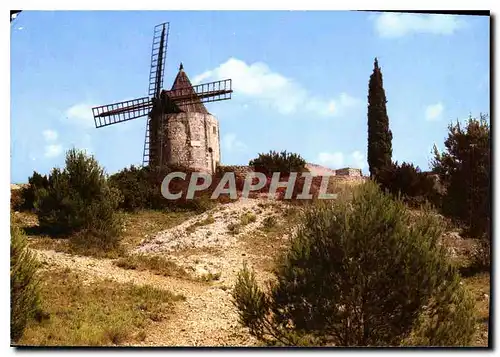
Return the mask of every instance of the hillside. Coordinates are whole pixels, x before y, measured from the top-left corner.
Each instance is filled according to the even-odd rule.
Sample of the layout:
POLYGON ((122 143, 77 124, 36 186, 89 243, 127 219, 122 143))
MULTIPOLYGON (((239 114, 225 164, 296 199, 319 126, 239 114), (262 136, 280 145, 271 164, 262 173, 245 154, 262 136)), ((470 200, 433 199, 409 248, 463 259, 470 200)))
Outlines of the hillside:
MULTIPOLYGON (((238 271, 246 261, 256 272, 257 280, 264 286, 266 280, 272 279, 273 260, 286 245, 300 211, 299 206, 290 206, 283 202, 260 199, 247 199, 218 206, 202 214, 143 211, 133 214, 125 214, 125 250, 113 256, 84 256, 72 250, 66 239, 53 239, 36 234, 37 217, 30 213, 14 212, 14 219, 32 233, 28 239, 43 265, 42 273, 44 284, 45 308, 50 317, 48 321, 30 323, 20 343, 24 345, 125 345, 148 346, 254 346, 259 343, 238 323, 236 311, 231 302, 231 291, 238 271), (143 287, 150 286, 177 298, 158 311, 142 310, 141 306, 155 306, 159 303, 151 296, 142 297, 138 306, 137 297, 125 295, 129 286, 143 287), (103 289, 111 289, 113 295, 121 298, 124 304, 120 309, 103 289), (72 292, 72 301, 63 296, 72 292), (82 326, 94 326, 89 330, 82 330, 82 326)), ((464 282, 473 289, 480 312, 476 345, 487 345, 487 330, 489 295, 489 275, 483 274, 464 278, 464 282)), ((443 237, 453 259, 459 260, 468 255, 474 243, 463 239, 453 230, 443 237)))

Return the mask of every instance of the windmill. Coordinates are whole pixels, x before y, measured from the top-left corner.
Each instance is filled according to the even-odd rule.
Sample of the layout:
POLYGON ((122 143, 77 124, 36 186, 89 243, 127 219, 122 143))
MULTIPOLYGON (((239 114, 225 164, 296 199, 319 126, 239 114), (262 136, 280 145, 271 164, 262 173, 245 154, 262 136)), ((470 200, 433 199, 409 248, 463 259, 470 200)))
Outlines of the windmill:
POLYGON ((147 166, 159 168, 172 164, 187 166, 213 172, 220 159, 220 150, 218 124, 217 120, 205 108, 204 103, 231 99, 232 89, 232 79, 227 79, 193 86, 184 71, 182 62, 171 90, 162 90, 170 23, 166 22, 154 27, 148 95, 149 96, 92 108, 96 129, 119 123, 147 116, 143 155, 143 166, 147 166), (185 130, 179 131, 180 122, 185 130))

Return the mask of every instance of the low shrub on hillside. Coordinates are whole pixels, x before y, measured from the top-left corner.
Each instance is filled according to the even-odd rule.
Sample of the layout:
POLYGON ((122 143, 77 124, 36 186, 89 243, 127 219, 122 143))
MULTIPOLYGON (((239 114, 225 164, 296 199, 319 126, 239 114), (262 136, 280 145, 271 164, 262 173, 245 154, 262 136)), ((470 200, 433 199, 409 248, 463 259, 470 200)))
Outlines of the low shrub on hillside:
POLYGON ((88 237, 88 241, 98 243, 101 248, 111 248, 116 246, 120 238, 121 230, 121 223, 116 213, 121 197, 118 191, 109 185, 103 170, 93 156, 87 156, 84 152, 72 149, 66 153, 66 164, 64 169, 54 168, 48 178, 48 186, 44 188, 38 188, 35 192, 35 207, 41 228, 55 235, 66 235, 77 234, 84 237, 88 237))
POLYGON ((48 179, 46 175, 42 175, 35 171, 34 171, 32 176, 28 177, 28 185, 16 190, 11 191, 11 205, 12 209, 16 211, 33 210, 35 201, 35 192, 39 189, 48 187, 48 179))
POLYGON ((34 255, 27 246, 27 241, 22 231, 14 225, 11 225, 10 269, 10 277, 11 319, 10 325, 11 331, 11 341, 15 343, 21 338, 29 320, 40 313, 39 283, 36 274, 39 267, 39 263, 34 255))
POLYGON ((11 209, 14 211, 20 211, 23 209, 24 205, 23 189, 11 189, 10 204, 11 209))
POLYGON ((380 346, 413 345, 453 346, 470 344, 474 329, 474 304, 467 292, 463 290, 457 273, 447 260, 445 250, 437 243, 442 231, 437 216, 425 213, 416 218, 411 216, 403 204, 380 191, 376 184, 370 182, 354 190, 352 198, 342 197, 337 200, 319 203, 306 211, 288 250, 283 254, 275 270, 275 282, 270 283, 268 293, 260 289, 252 272, 245 266, 239 274, 233 293, 234 303, 238 310, 240 322, 250 329, 251 334, 267 344, 288 345, 380 346))
POLYGON ((186 199, 188 187, 193 171, 184 167, 171 167, 160 169, 152 169, 148 167, 137 168, 132 166, 110 176, 110 183, 121 192, 123 199, 119 207, 126 211, 135 211, 140 209, 173 210, 184 210, 202 212, 213 207, 214 203, 210 199, 208 190, 196 192, 193 199, 186 199), (161 188, 164 179, 170 172, 182 172, 186 174, 186 179, 176 178, 172 179, 169 184, 169 191, 173 194, 181 192, 181 196, 176 199, 167 199, 162 195, 161 188))
POLYGON ((289 174, 292 172, 303 172, 308 171, 306 167, 306 162, 299 154, 283 151, 279 153, 275 151, 271 151, 268 153, 262 153, 258 155, 258 157, 250 161, 249 164, 256 172, 261 172, 271 177, 274 172, 279 172, 283 174, 289 174))
POLYGON ((422 172, 418 166, 416 167, 412 164, 403 162, 400 166, 397 162, 387 168, 380 170, 378 179, 382 190, 386 191, 397 197, 400 196, 404 201, 412 206, 416 207, 420 206, 426 202, 430 202, 435 205, 439 205, 439 194, 436 188, 435 181, 428 175, 422 172))

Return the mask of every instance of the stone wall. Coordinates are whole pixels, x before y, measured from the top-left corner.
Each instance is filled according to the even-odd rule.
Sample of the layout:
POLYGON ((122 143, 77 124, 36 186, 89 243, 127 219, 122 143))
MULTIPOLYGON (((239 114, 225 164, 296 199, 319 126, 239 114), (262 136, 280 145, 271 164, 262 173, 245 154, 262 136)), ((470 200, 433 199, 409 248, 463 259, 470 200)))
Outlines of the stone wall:
POLYGON ((219 125, 217 119, 213 116, 209 114, 195 113, 179 113, 175 114, 170 114, 164 118, 166 139, 163 152, 164 157, 163 162, 167 165, 180 165, 189 167, 199 171, 213 173, 220 160, 219 125))
POLYGON ((362 176, 362 172, 361 169, 349 168, 342 168, 344 169, 339 169, 335 170, 337 176, 345 176, 358 177, 362 176))
MULTIPOLYGON (((363 178, 362 171, 361 169, 349 168, 335 170, 320 165, 308 163, 307 162, 306 167, 308 169, 312 176, 322 176, 326 175, 338 177, 339 181, 345 178, 363 178)), ((252 167, 245 165, 219 165, 219 171, 226 172, 234 172, 238 174, 244 174, 253 171, 252 167)))
POLYGON ((252 167, 251 167, 247 165, 220 165, 218 169, 218 171, 223 173, 226 172, 234 172, 234 173, 242 175, 253 171, 252 167))

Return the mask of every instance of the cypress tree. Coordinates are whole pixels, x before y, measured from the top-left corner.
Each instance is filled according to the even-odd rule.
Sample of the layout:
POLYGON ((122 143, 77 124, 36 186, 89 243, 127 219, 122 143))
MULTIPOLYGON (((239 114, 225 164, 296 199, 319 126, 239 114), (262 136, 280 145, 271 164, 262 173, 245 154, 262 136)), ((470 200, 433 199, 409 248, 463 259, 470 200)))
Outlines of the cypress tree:
POLYGON ((378 64, 377 58, 375 58, 374 65, 374 69, 369 82, 368 105, 368 152, 367 156, 369 167, 370 177, 377 180, 378 174, 382 169, 390 166, 392 161, 392 133, 389 128, 389 119, 387 114, 386 105, 387 102, 383 85, 383 80, 381 70, 378 64))

